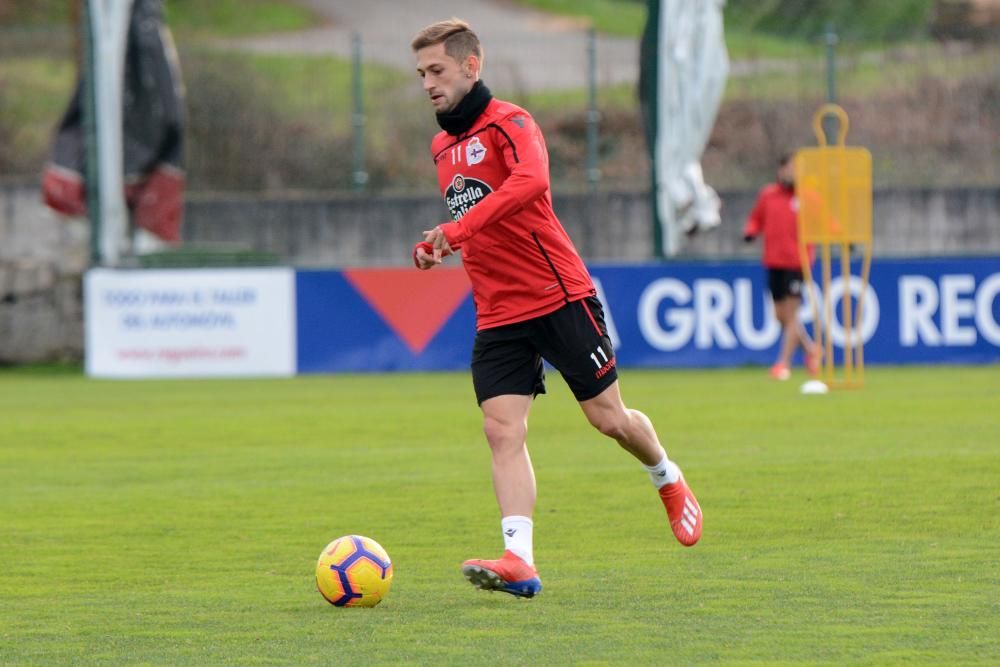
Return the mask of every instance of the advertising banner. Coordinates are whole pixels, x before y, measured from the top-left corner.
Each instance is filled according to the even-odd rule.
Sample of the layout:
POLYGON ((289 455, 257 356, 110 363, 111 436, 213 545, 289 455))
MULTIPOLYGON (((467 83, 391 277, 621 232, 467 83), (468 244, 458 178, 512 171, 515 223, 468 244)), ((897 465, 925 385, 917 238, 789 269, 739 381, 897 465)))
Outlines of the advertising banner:
POLYGON ((86 357, 87 375, 111 378, 170 377, 287 376, 296 373, 295 288, 294 271, 286 268, 257 269, 167 270, 126 270, 92 269, 84 280, 86 357))
POLYGON ((468 368, 475 331, 475 315, 468 278, 461 266, 441 266, 427 272, 413 268, 359 269, 340 271, 301 271, 297 273, 298 369, 300 373, 343 371, 450 370, 468 368))
MULTIPOLYGON (((289 269, 161 270, 127 271, 94 269, 85 278, 86 365, 88 374, 99 377, 204 377, 289 375, 303 373, 457 370, 468 368, 475 334, 475 317, 470 284, 461 266, 451 265, 424 271, 408 268, 293 271, 289 269)), ((766 272, 756 261, 712 262, 701 261, 634 265, 593 265, 590 269, 605 309, 606 321, 620 366, 701 368, 772 364, 782 336, 766 285, 766 272)), ((921 363, 979 364, 1000 362, 1000 258, 877 260, 864 296, 864 316, 860 326, 866 365, 921 363)), ((863 288, 856 275, 845 281, 835 274, 830 284, 834 354, 847 338, 839 319, 844 298, 855 304, 863 288)), ((799 315, 811 331, 813 310, 807 297, 799 315)))
MULTIPOLYGON (((347 271, 313 271, 297 273, 298 372, 316 372, 463 369, 469 365, 475 324, 470 288, 461 268, 453 265, 423 272, 412 269, 359 269, 347 271)), ((605 308, 610 333, 621 367, 718 367, 750 364, 771 365, 776 355, 781 332, 774 315, 764 270, 756 261, 712 262, 699 261, 640 265, 595 265, 590 268, 605 308)), ((866 364, 942 363, 973 364, 1000 362, 1000 258, 963 258, 959 259, 880 260, 875 263, 865 298, 865 317, 860 330, 865 339, 866 364)), ((854 301, 862 290, 859 279, 841 280, 835 276, 830 286, 834 318, 833 341, 836 348, 844 343, 844 333, 839 324, 841 301, 847 293, 854 301)), ((801 310, 802 320, 811 328, 812 310, 807 299, 801 310)))
MULTIPOLYGON (((711 367, 751 364, 770 365, 776 356, 781 332, 774 315, 764 270, 757 262, 691 262, 642 267, 592 267, 592 273, 601 286, 620 339, 617 349, 620 366, 650 366, 711 367)), ((859 330, 865 341, 865 363, 986 363, 1000 360, 1000 258, 949 260, 885 260, 875 263, 864 301, 864 318, 859 330)), ((846 336, 839 320, 843 298, 849 294, 853 304, 862 291, 858 277, 843 281, 835 275, 831 285, 833 323, 832 335, 835 348, 841 348, 846 336)), ((799 314, 810 331, 814 313, 807 297, 799 314)))

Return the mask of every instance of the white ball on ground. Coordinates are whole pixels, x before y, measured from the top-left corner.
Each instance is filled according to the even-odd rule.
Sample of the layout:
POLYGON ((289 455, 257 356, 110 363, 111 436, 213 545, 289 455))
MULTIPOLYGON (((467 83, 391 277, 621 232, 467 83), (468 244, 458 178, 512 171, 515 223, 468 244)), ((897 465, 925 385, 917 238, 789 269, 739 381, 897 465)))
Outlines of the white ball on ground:
POLYGON ((816 379, 811 379, 802 384, 800 389, 800 393, 810 395, 824 394, 828 393, 828 386, 823 382, 816 379))

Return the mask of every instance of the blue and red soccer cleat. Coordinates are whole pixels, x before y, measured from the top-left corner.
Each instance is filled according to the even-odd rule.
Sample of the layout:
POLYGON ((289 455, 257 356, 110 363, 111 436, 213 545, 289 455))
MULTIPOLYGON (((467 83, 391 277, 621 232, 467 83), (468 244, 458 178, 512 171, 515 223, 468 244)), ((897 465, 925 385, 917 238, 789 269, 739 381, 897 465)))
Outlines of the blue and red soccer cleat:
POLYGON ((659 489, 659 494, 664 505, 674 534, 678 541, 685 546, 693 546, 701 537, 703 516, 697 500, 682 476, 677 482, 665 485, 659 489))
POLYGON ((484 590, 505 592, 518 597, 530 598, 541 591, 542 586, 536 569, 507 549, 501 558, 496 560, 488 560, 474 559, 465 561, 462 566, 463 575, 477 588, 484 590))

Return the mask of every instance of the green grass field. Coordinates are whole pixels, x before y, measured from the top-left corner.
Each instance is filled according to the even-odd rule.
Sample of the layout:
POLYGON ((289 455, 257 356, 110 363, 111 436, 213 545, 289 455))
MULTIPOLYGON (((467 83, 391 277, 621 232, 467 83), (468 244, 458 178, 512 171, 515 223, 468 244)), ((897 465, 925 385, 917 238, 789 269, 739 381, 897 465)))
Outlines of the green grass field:
POLYGON ((1000 366, 977 368, 869 368, 866 389, 811 398, 797 394, 798 381, 772 384, 762 370, 623 372, 622 387, 628 403, 649 413, 700 499, 706 518, 703 540, 691 550, 675 544, 658 500, 639 465, 587 426, 560 379, 550 378, 550 393, 535 405, 529 440, 539 483, 535 549, 545 591, 531 601, 472 590, 457 569, 465 557, 495 557, 502 548, 485 447, 467 374, 302 377, 288 380, 119 382, 86 380, 73 369, 0 370, 0 664, 477 664, 898 663, 995 663, 1000 655, 1000 436, 1000 366), (386 602, 373 609, 337 609, 314 591, 314 561, 330 539, 349 532, 380 540, 394 559, 395 581, 386 602))

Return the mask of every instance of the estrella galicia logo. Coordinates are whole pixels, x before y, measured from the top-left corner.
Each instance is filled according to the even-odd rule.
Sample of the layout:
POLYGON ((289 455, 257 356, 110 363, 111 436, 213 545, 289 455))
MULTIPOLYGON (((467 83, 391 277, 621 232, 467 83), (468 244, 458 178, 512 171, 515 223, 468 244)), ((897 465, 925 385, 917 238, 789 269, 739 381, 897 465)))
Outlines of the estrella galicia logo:
POLYGON ((493 191, 485 182, 472 178, 467 178, 460 174, 457 174, 445 192, 445 198, 446 204, 454 220, 459 220, 476 204, 493 191))

